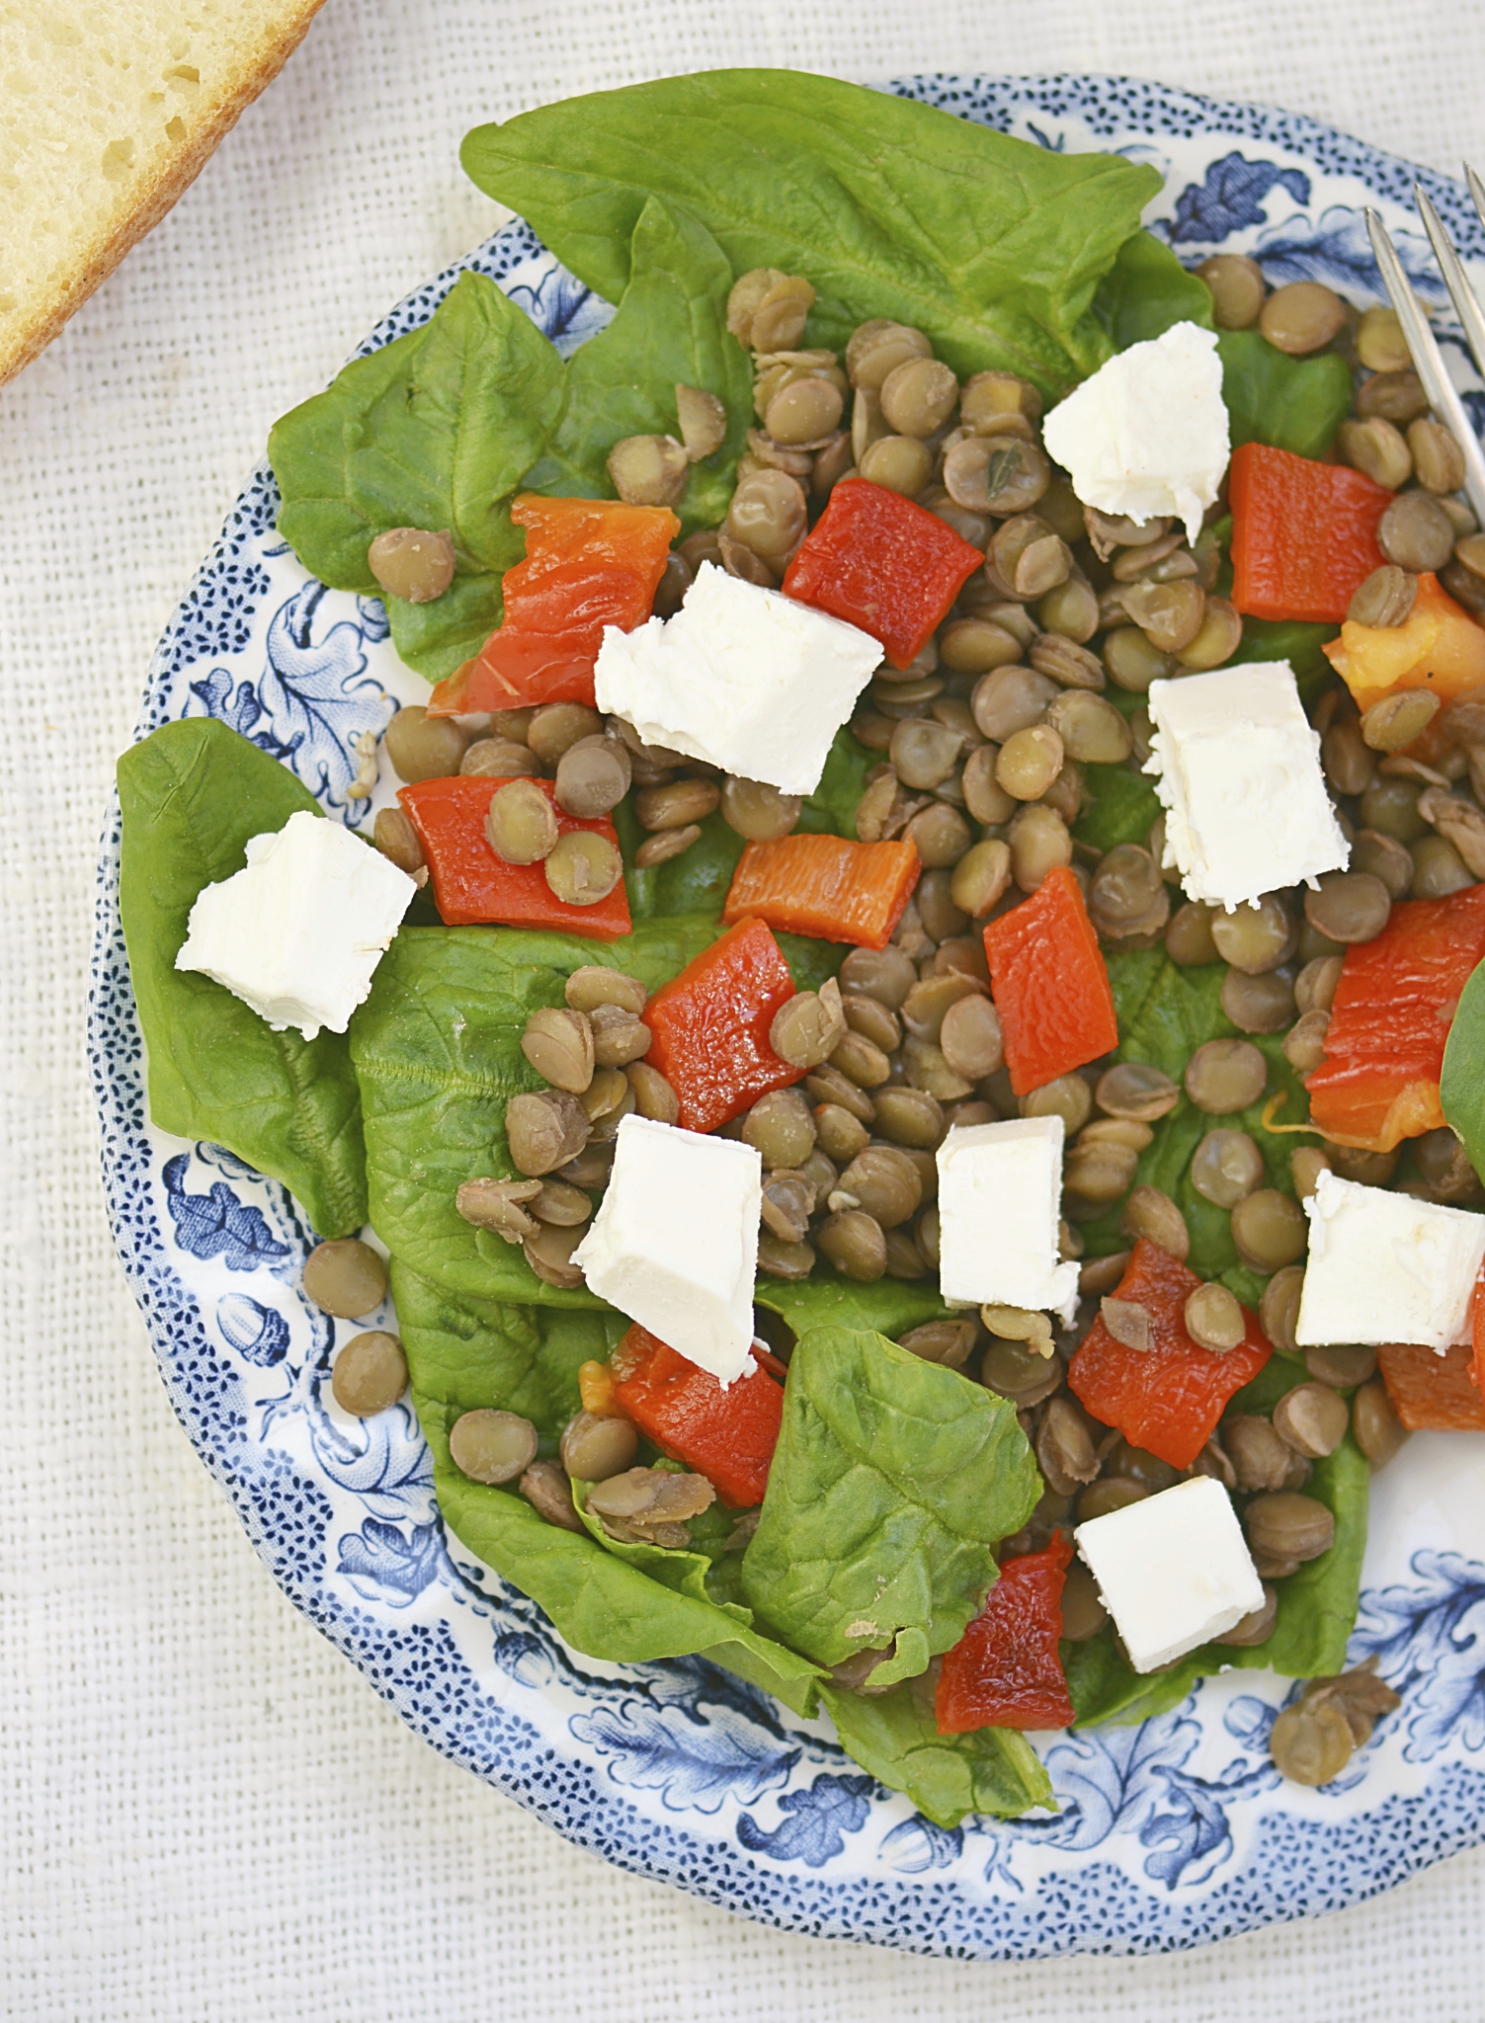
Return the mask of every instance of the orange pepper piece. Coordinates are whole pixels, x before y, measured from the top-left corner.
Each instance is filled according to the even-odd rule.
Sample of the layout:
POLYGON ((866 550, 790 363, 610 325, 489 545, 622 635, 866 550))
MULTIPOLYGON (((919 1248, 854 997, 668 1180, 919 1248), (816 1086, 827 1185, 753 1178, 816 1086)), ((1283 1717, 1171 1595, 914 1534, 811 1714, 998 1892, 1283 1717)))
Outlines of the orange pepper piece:
POLYGON ((431 715, 503 710, 556 701, 594 702, 594 665, 606 625, 632 630, 647 619, 680 522, 669 509, 526 493, 514 500, 511 519, 526 530, 526 557, 503 578, 504 620, 476 657, 435 688, 428 707, 431 715))
POLYGON ((1078 883, 1069 868, 1058 866, 1047 875, 1040 889, 984 928, 984 941, 995 1003, 1001 1019, 1007 1066, 1013 1091, 1019 1096, 1102 1056, 1118 1045, 1117 1022, 1107 968, 1078 883))
POLYGON ((1184 1324, 1185 1299, 1202 1281, 1195 1272, 1146 1239, 1137 1240, 1115 1297, 1143 1305, 1150 1316, 1151 1348, 1147 1351, 1129 1349, 1113 1339, 1100 1315, 1069 1364, 1068 1385, 1094 1418, 1119 1430, 1129 1442, 1181 1470, 1191 1466, 1215 1430, 1228 1401, 1266 1365, 1272 1352, 1255 1314, 1243 1307, 1246 1329, 1243 1342, 1227 1354, 1214 1354, 1193 1342, 1184 1324))
MULTIPOLYGON (((581 907, 559 899, 547 882, 542 862, 514 866, 497 857, 485 836, 485 821, 493 794, 508 782, 488 777, 460 776, 427 780, 398 789, 398 799, 417 830, 429 868, 434 895, 442 919, 449 925, 492 923, 549 928, 609 941, 629 933, 632 925, 624 879, 598 903, 581 907)), ((608 818, 581 819, 570 816, 556 803, 553 782, 536 781, 557 814, 559 836, 578 830, 601 834, 618 849, 617 833, 608 818)))
POLYGON ((1372 941, 1347 948, 1326 1034, 1322 1063, 1306 1079, 1314 1125, 1335 1141, 1382 1153, 1445 1122, 1440 1104, 1440 1075, 1450 1024, 1465 984, 1485 953, 1485 885, 1476 885, 1439 899, 1407 901, 1394 905, 1386 929, 1372 941))
POLYGON ((1469 1345, 1456 1345, 1441 1355, 1426 1345, 1389 1345, 1379 1348, 1378 1360, 1385 1387, 1401 1424, 1409 1431, 1485 1431, 1485 1401, 1472 1376, 1473 1350, 1469 1345))
POLYGON ((1414 605, 1407 620, 1398 627, 1369 627, 1346 620, 1339 639, 1322 648, 1363 712, 1382 697, 1397 690, 1429 688, 1447 702, 1485 682, 1485 630, 1442 588, 1431 571, 1418 576, 1414 605))
POLYGON ((736 868, 722 914, 727 923, 753 915, 778 930, 880 950, 886 946, 917 883, 922 866, 911 840, 863 844, 831 835, 795 834, 771 841, 748 843, 736 868))
POLYGON ((1394 494, 1356 469, 1314 461, 1284 450, 1249 442, 1233 452, 1228 491, 1234 521, 1231 551, 1234 578, 1232 602, 1239 613, 1265 619, 1340 623, 1356 588, 1385 560, 1377 544, 1376 529, 1394 494))
POLYGON ((769 927, 759 919, 742 920, 653 995, 642 1014, 653 1035, 646 1061, 668 1079, 677 1094, 681 1127, 708 1132, 745 1111, 763 1095, 799 1081, 805 1072, 784 1062, 771 1048, 769 1034, 775 1013, 796 993, 792 977, 769 927))

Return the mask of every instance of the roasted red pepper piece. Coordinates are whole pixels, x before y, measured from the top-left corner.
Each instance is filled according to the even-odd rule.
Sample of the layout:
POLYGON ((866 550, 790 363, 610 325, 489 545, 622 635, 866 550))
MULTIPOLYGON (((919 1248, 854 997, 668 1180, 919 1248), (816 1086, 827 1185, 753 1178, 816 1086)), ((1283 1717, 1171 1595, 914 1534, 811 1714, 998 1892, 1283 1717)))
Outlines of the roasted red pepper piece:
POLYGON ((526 530, 526 558, 505 573, 502 586, 504 620, 476 657, 435 688, 428 707, 431 715, 502 710, 555 701, 594 702, 594 664, 607 624, 630 631, 647 619, 680 521, 669 509, 526 493, 514 500, 511 518, 526 530))
POLYGON ((1439 1083, 1444 1051, 1457 1002, 1473 970, 1485 955, 1485 885, 1474 885, 1443 898, 1407 901, 1394 905, 1386 927, 1374 940, 1347 948, 1325 1037, 1323 1062, 1307 1078, 1312 1122, 1338 1142, 1381 1152, 1393 1150, 1401 1140, 1443 1125, 1439 1083))
POLYGON ((1107 968, 1077 880, 1067 867, 1056 867, 1046 877, 1037 891, 984 928, 984 941, 994 1000, 1001 1019, 1007 1067, 1013 1091, 1019 1096, 1102 1056, 1118 1045, 1117 1021, 1107 968))
MULTIPOLYGON (((398 799, 417 830, 429 868, 435 900, 446 925, 494 923, 556 929, 609 941, 629 933, 632 924, 623 877, 604 900, 581 907, 559 900, 547 883, 543 863, 514 866, 497 857, 485 836, 485 820, 493 793, 509 782, 488 777, 458 776, 428 780, 398 789, 398 799)), ((618 849, 616 830, 607 818, 577 819, 557 806, 552 782, 533 781, 554 805, 560 835, 579 830, 602 834, 618 849)))
POLYGON ((1228 484, 1233 523, 1231 554, 1234 576, 1232 601, 1238 612, 1263 619, 1341 623, 1355 589, 1385 561, 1377 542, 1377 525, 1394 495, 1358 470, 1342 465, 1324 464, 1281 449, 1248 442, 1233 453, 1228 484))
POLYGON ((962 539, 948 524, 902 495, 861 479, 849 479, 833 487, 826 509, 785 572, 784 593, 855 625, 877 639, 896 668, 906 669, 937 629, 966 581, 985 562, 983 553, 962 539))
POLYGON ((732 1509, 751 1508, 761 1503, 780 1429, 784 1397, 783 1386, 758 1363, 728 1387, 636 1324, 623 1337, 614 1356, 615 1369, 623 1372, 613 1390, 616 1403, 665 1455, 685 1464, 711 1480, 722 1502, 732 1509))
POLYGON ((706 1133, 742 1113, 764 1094, 796 1083, 805 1073, 783 1061, 768 1043, 773 1016, 796 991, 788 966, 767 924, 754 918, 739 922, 651 998, 642 1016, 654 1036, 646 1061, 666 1076, 677 1094, 681 1127, 706 1133))
POLYGON ((1402 1425, 1409 1431, 1485 1431, 1485 1402, 1471 1372, 1475 1353, 1469 1345, 1457 1345, 1441 1355, 1425 1345, 1385 1345, 1378 1350, 1379 1367, 1389 1397, 1402 1425))
POLYGON ((1187 1296, 1202 1282, 1198 1275, 1145 1238, 1137 1241, 1115 1297, 1143 1305, 1149 1314, 1152 1346, 1147 1352, 1128 1348, 1115 1341, 1101 1318, 1096 1319, 1069 1366, 1068 1385, 1094 1418, 1119 1430, 1129 1442, 1181 1470, 1191 1466, 1213 1433, 1230 1398, 1263 1369, 1272 1352, 1255 1315, 1245 1307, 1246 1334, 1241 1345, 1222 1355, 1198 1347, 1186 1330, 1182 1313, 1187 1296))
POLYGON ((722 915, 729 922, 752 915, 778 930, 877 949, 886 947, 922 871, 916 848, 910 840, 863 844, 831 835, 795 834, 771 841, 747 843, 733 876, 722 915))
POLYGON ((969 1626, 958 1644, 944 1655, 935 1700, 936 1725, 941 1735, 959 1734, 989 1726, 1036 1730, 1066 1728, 1075 1717, 1059 1655, 1062 1621, 1061 1595, 1074 1548, 1065 1534, 1058 1532, 1047 1549, 1004 1561, 982 1612, 969 1626))

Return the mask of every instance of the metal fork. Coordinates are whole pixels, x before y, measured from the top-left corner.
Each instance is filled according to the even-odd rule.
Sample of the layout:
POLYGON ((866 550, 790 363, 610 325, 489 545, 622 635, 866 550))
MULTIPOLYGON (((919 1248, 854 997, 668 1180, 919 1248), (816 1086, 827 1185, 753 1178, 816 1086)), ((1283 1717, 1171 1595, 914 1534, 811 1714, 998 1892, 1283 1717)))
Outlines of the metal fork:
MULTIPOLYGON (((1376 210, 1368 207, 1365 213, 1372 249, 1393 307, 1396 312, 1430 406, 1459 442, 1465 459, 1465 492, 1478 521, 1485 527, 1485 456, 1461 397, 1452 382, 1427 317, 1414 292, 1392 242, 1376 210)), ((1449 233, 1427 193, 1415 183, 1414 197, 1476 365, 1485 377, 1485 311, 1474 294, 1449 233)), ((1464 170, 1477 211, 1485 225, 1485 181, 1467 164, 1464 170)))

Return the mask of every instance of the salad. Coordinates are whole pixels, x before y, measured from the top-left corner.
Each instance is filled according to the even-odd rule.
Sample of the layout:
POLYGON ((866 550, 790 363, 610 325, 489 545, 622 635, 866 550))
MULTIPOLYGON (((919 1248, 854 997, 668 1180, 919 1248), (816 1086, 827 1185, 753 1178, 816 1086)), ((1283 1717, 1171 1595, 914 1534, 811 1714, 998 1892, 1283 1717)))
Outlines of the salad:
POLYGON ((361 759, 401 783, 368 849, 264 750, 210 718, 167 724, 121 760, 123 915, 157 1125, 218 1142, 291 1188, 323 1241, 305 1268, 305 1295, 352 1322, 394 1294, 398 1329, 350 1333, 327 1376, 345 1410, 385 1410, 412 1382, 445 1522, 469 1549, 539 1602, 575 1650, 620 1663, 698 1652, 806 1714, 827 1710, 855 1760, 941 1823, 1057 1802, 1027 1733, 1158 1713, 1219 1667, 1254 1665, 1310 1682, 1272 1730, 1284 1774, 1328 1783, 1398 1698, 1373 1672, 1348 1672, 1370 1477, 1417 1427, 1485 1430, 1471 1322, 1485 1242, 1476 967, 1485 951, 1485 539, 1460 498, 1460 450, 1428 412, 1393 316, 1222 255, 1191 274, 1139 221, 1155 172, 1116 157, 1059 155, 832 80, 743 71, 661 82, 544 109, 467 138, 465 166, 616 310, 566 361, 494 284, 466 273, 423 327, 356 362, 272 433, 284 538, 323 582, 384 600, 396 650, 431 686, 361 759))

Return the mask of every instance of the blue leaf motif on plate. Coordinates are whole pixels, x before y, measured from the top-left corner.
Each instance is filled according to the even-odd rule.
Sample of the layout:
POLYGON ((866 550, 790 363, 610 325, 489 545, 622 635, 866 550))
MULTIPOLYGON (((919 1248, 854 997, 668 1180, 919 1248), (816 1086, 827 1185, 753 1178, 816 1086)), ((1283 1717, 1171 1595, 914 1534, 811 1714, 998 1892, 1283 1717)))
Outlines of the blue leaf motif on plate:
POLYGON ((844 1852, 845 1836, 860 1831, 869 1814, 868 1795, 875 1789, 874 1780, 867 1776, 820 1773, 807 1790, 787 1792, 779 1801, 779 1811, 787 1817, 771 1832, 760 1827, 749 1812, 740 1815, 736 1834, 743 1847, 781 1862, 799 1860, 817 1869, 844 1852))
POLYGON ((786 1782, 801 1751, 780 1747, 726 1710, 718 1709, 711 1720, 703 1723, 671 1706, 659 1707, 638 1697, 572 1717, 568 1725, 577 1739, 594 1745, 608 1758, 609 1771, 618 1783, 658 1791, 667 1810, 715 1813, 730 1796, 753 1803, 767 1791, 786 1782))
POLYGON ((952 1865, 962 1852, 964 1835, 960 1828, 946 1829, 918 1815, 893 1827, 882 1840, 879 1853, 889 1866, 901 1873, 918 1874, 952 1865))
MULTIPOLYGON (((284 602, 270 620, 265 643, 266 667, 257 689, 263 722, 253 733, 254 742, 285 762, 324 805, 344 808, 349 823, 365 819, 367 800, 346 801, 346 792, 360 766, 352 741, 367 730, 379 736, 396 707, 378 679, 367 671, 365 649, 369 629, 344 619, 334 623, 317 638, 316 617, 328 591, 312 581, 284 602)), ((385 618, 379 612, 378 637, 385 636, 385 618)))
POLYGON ((225 1296, 217 1302, 216 1315, 218 1329, 227 1345, 246 1361, 259 1368, 270 1368, 283 1360, 291 1340, 289 1324, 281 1313, 244 1294, 233 1293, 225 1296))
POLYGON ((242 1203, 225 1181, 215 1181, 207 1195, 192 1195, 185 1190, 191 1155, 185 1152, 169 1159, 162 1172, 167 1202, 181 1248, 204 1262, 220 1254, 228 1270, 247 1270, 289 1256, 289 1246, 275 1240, 261 1211, 242 1203))
POLYGON ((234 693, 233 676, 224 668, 215 668, 204 678, 189 685, 191 694, 200 700, 207 715, 225 722, 242 736, 251 736, 263 712, 255 688, 248 680, 238 684, 234 693))
POLYGON ((561 267, 548 267, 535 284, 517 280, 505 290, 565 358, 612 319, 612 306, 561 267))
POLYGON ((1141 1845, 1156 1850, 1144 1861, 1144 1872, 1174 1890, 1181 1882, 1190 1885, 1204 1882, 1234 1851, 1227 1806, 1278 1783, 1277 1773, 1271 1763, 1233 1764, 1215 1782, 1164 1766, 1156 1772, 1166 1786, 1164 1803, 1157 1802, 1138 1831, 1141 1845))
POLYGON ((347 1534, 338 1541, 338 1571, 348 1576, 358 1592, 368 1599, 387 1601, 394 1607, 407 1607, 437 1576, 443 1551, 439 1528, 436 1524, 412 1526, 406 1538, 395 1525, 369 1517, 358 1532, 347 1534))
POLYGON ((1117 1830, 1137 1830, 1148 1815, 1148 1808, 1165 1790, 1163 1771, 1182 1768, 1201 1741, 1199 1722, 1177 1712, 1146 1721, 1140 1726, 1071 1732, 1045 1755, 1047 1769, 1064 1811, 1051 1819, 1024 1818, 1010 1824, 1009 1831, 1060 1847, 1083 1850, 1098 1846, 1117 1830))
POLYGON ((1238 229, 1268 222, 1263 202, 1276 187, 1283 187, 1299 205, 1310 201, 1311 179, 1296 168, 1283 168, 1271 161, 1249 160, 1236 150, 1210 165, 1203 182, 1188 184, 1177 199, 1174 219, 1155 228, 1164 231, 1171 243, 1194 242, 1217 245, 1238 229))
POLYGON ((316 1409, 310 1412, 310 1435, 317 1457, 329 1478, 339 1487, 361 1498, 380 1517, 420 1516, 429 1508, 432 1491, 432 1463, 410 1408, 399 1404, 357 1423, 350 1434, 324 1411, 322 1386, 317 1386, 316 1409))
MULTIPOLYGON (((1385 290, 1373 255, 1362 211, 1339 206, 1326 209, 1314 225, 1302 212, 1261 234, 1252 252, 1271 283, 1319 279, 1350 297, 1385 299, 1385 290)), ((1432 262, 1427 240, 1419 234, 1399 229, 1391 234, 1400 260, 1416 291, 1435 300, 1445 300, 1445 290, 1432 262)))
POLYGON ((1456 1553, 1422 1549, 1409 1562, 1419 1585, 1366 1591, 1348 1655, 1353 1662, 1375 1655, 1381 1672, 1403 1697, 1409 1739, 1403 1754, 1412 1761, 1428 1761, 1457 1736, 1472 1751, 1485 1747, 1485 1567, 1456 1553))

